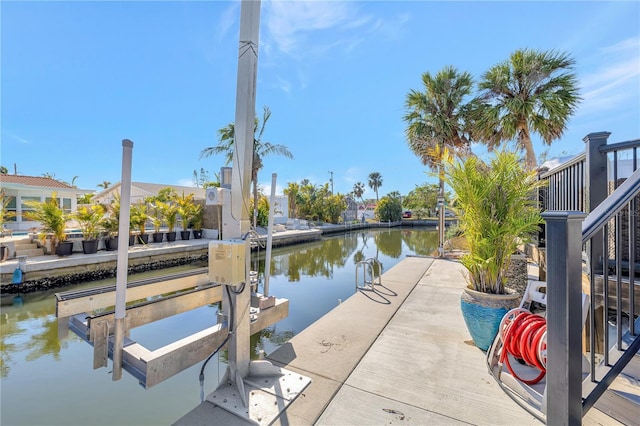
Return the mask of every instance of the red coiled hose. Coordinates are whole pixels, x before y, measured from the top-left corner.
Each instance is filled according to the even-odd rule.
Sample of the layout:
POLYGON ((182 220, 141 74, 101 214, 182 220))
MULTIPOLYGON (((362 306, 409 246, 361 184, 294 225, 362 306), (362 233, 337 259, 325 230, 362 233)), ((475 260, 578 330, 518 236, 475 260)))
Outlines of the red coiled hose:
POLYGON ((503 349, 500 356, 500 362, 505 364, 510 372, 515 378, 524 383, 530 385, 538 383, 546 374, 546 319, 539 315, 533 314, 524 309, 518 308, 508 312, 503 319, 500 328, 500 336, 503 343, 503 349), (515 373, 510 364, 508 353, 516 358, 524 360, 527 365, 534 367, 540 370, 540 374, 534 379, 528 380, 523 379, 515 373))

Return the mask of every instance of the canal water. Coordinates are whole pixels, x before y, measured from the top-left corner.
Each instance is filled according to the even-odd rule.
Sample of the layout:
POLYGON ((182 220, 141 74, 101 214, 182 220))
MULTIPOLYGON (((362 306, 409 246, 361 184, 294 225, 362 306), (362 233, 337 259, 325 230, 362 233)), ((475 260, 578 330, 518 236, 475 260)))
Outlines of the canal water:
MULTIPOLYGON (((171 424, 199 403, 199 364, 190 368, 158 385, 146 390, 125 371, 120 381, 114 382, 111 377, 111 361, 108 368, 92 369, 92 347, 70 332, 67 338, 59 340, 53 292, 16 295, 11 305, 2 306, 1 316, 0 403, 0 422, 3 426, 16 425, 158 425, 171 424)), ((353 294, 355 287, 355 266, 358 261, 377 256, 386 271, 408 255, 431 255, 437 247, 437 232, 424 229, 395 228, 386 230, 367 230, 326 238, 318 242, 273 249, 269 294, 290 300, 289 316, 252 337, 251 345, 254 358, 260 350, 270 353, 353 294)), ((215 324, 218 307, 214 304, 131 330, 132 339, 153 350, 215 324)), ((205 371, 205 394, 213 391, 226 367, 224 353, 210 361, 205 371)), ((129 279, 134 280, 207 265, 198 264, 133 275, 129 279)), ((115 283, 115 279, 76 284, 75 289, 115 283)), ((252 261, 252 269, 264 270, 264 249, 252 261)), ((72 288, 61 288, 56 291, 65 291, 72 288)))

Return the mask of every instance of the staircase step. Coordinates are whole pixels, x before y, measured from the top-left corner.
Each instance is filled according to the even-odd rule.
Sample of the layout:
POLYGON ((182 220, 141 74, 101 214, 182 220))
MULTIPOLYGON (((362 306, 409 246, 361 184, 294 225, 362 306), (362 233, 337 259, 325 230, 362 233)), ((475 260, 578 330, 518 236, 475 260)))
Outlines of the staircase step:
POLYGON ((29 257, 42 256, 44 255, 44 249, 42 248, 32 248, 30 249, 21 250, 16 250, 16 257, 19 256, 25 256, 29 257))
POLYGON ((596 403, 594 407, 622 423, 630 425, 637 424, 640 411, 640 381, 636 378, 627 375, 622 372, 614 381, 609 388, 600 398, 596 403))
POLYGON ((18 250, 27 250, 31 249, 38 248, 38 245, 34 243, 21 243, 19 244, 15 244, 15 249, 18 250))
MULTIPOLYGON (((640 351, 635 353, 629 362, 618 376, 611 384, 594 406, 601 411, 624 424, 638 424, 638 418, 640 411, 640 351)), ((627 325, 625 324, 625 331, 623 335, 623 346, 628 347, 638 336, 631 335, 627 325)), ((610 360, 621 353, 612 348, 610 355, 610 360)), ((640 317, 635 321, 636 333, 640 325, 640 317)), ((615 337, 611 336, 611 341, 615 342, 615 337)))

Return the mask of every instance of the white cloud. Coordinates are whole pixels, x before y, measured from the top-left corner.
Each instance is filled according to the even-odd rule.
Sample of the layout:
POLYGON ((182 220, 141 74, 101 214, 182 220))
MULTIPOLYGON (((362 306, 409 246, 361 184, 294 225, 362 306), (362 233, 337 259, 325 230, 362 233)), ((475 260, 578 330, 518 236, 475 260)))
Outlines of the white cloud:
POLYGON ((580 82, 582 93, 583 101, 577 114, 590 114, 605 111, 631 102, 640 103, 640 38, 629 38, 613 45, 600 49, 593 60, 597 65, 592 72, 584 74, 580 82))
MULTIPOLYGON (((258 185, 261 189, 263 193, 263 194, 267 196, 267 198, 270 198, 271 194, 271 181, 267 182, 263 182, 258 185)), ((278 196, 282 196, 284 187, 280 184, 276 182, 276 190, 275 195, 278 196)))
MULTIPOLYGON (((263 4, 263 29, 260 42, 264 60, 263 65, 272 68, 283 67, 282 55, 297 62, 293 68, 287 63, 286 72, 297 72, 297 86, 304 88, 308 85, 307 69, 316 61, 329 58, 334 61, 336 52, 348 54, 359 48, 368 38, 375 34, 388 39, 398 39, 403 35, 404 25, 409 19, 409 14, 377 18, 371 14, 363 12, 357 2, 341 1, 291 1, 271 0, 263 4)), ((293 87, 286 84, 280 88, 289 94, 293 87)))
POLYGON ((9 139, 14 140, 21 144, 28 144, 32 143, 29 140, 9 131, 3 130, 3 134, 9 138, 9 139))
POLYGON ((292 83, 289 81, 282 78, 278 77, 276 82, 272 85, 280 89, 284 92, 288 94, 291 93, 292 83))
POLYGON ((221 15, 219 21, 218 19, 217 34, 218 40, 222 40, 226 36, 229 31, 235 24, 239 15, 238 9, 241 3, 237 2, 232 2, 230 6, 226 8, 224 12, 221 15))
POLYGON ((266 26, 269 37, 280 52, 294 56, 300 55, 302 50, 309 47, 305 43, 309 34, 319 31, 346 28, 353 29, 355 25, 362 26, 369 20, 362 17, 358 17, 352 3, 342 2, 304 2, 282 1, 271 1, 266 4, 266 26))
POLYGON ((181 186, 190 187, 195 187, 194 182, 193 184, 193 179, 188 179, 184 178, 178 180, 177 185, 181 186))

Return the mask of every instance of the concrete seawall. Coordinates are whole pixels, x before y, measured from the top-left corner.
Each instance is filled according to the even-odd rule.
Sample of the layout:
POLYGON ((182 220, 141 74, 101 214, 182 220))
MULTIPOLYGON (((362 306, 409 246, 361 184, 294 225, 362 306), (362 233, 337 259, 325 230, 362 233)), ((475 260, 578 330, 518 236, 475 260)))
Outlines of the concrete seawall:
MULTIPOLYGON (((0 291, 6 294, 23 293, 46 290, 84 281, 100 279, 115 276, 117 261, 117 251, 99 251, 94 254, 75 253, 66 257, 60 257, 53 255, 44 255, 27 258, 23 283, 17 286, 12 283, 13 272, 18 266, 18 259, 12 259, 0 263, 0 291)), ((209 242, 215 240, 204 239, 178 240, 174 242, 152 243, 144 245, 135 245, 128 248, 128 260, 129 273, 182 265, 207 260, 209 242)), ((309 230, 286 231, 273 234, 273 247, 277 247, 319 240, 323 234, 318 228, 309 230)), ((260 239, 266 241, 266 235, 260 239)))

